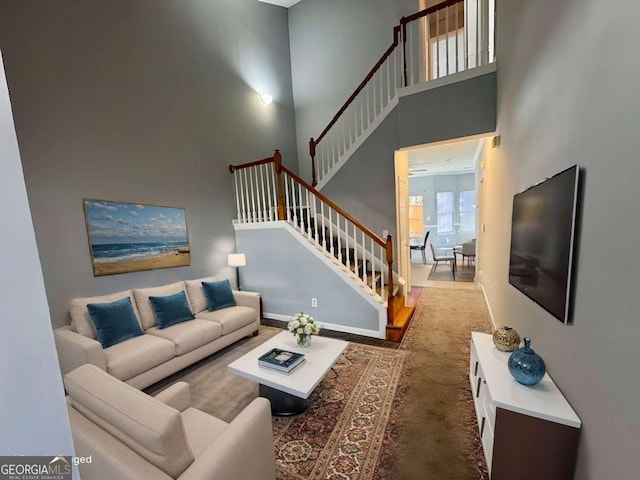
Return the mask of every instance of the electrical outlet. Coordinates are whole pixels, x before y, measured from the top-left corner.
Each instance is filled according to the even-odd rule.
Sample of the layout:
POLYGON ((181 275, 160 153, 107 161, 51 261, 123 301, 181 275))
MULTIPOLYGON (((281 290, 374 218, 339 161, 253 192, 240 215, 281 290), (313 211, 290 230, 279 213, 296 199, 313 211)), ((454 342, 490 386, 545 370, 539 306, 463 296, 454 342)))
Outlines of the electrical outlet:
POLYGON ((313 307, 317 307, 318 305, 318 303, 317 298, 312 298, 311 301, 311 306, 313 307))
POLYGON ((386 239, 389 233, 388 230, 383 230, 382 234, 383 238, 383 239, 387 240, 386 239))

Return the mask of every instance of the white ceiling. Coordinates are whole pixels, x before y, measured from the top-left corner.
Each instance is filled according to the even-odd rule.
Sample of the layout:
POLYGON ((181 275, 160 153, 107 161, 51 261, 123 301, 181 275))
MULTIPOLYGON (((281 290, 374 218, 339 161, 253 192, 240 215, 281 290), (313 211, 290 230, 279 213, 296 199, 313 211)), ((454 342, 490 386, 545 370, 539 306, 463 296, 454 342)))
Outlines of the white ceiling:
POLYGON ((288 8, 300 2, 302 0, 257 0, 266 3, 267 3, 280 6, 287 8, 288 8))
POLYGON ((442 145, 417 149, 409 150, 409 172, 411 176, 421 176, 448 173, 474 173, 474 160, 479 144, 480 140, 470 140, 442 145))

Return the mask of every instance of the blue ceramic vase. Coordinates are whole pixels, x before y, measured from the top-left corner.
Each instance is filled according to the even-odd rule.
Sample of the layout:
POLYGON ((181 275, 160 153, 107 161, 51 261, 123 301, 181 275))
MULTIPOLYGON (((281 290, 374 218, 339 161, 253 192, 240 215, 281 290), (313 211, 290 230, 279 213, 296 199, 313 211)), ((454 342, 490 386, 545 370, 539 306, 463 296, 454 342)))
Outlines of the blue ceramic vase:
POLYGON ((523 385, 532 386, 538 383, 544 377, 546 370, 545 364, 543 360, 534 350, 530 348, 531 340, 528 338, 524 338, 524 347, 515 351, 509 356, 508 363, 508 367, 509 371, 516 381, 523 385))

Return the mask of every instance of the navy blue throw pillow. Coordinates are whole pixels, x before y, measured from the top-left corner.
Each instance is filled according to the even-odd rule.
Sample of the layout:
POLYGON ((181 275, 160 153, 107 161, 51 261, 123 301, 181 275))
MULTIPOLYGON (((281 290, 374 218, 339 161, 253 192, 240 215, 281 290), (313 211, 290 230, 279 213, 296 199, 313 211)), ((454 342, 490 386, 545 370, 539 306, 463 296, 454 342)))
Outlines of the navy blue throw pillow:
POLYGON ((97 337, 104 349, 130 338, 144 334, 139 324, 131 303, 130 297, 125 297, 121 299, 110 303, 99 303, 87 304, 89 314, 96 328, 97 333, 97 337))
POLYGON ((229 280, 225 278, 225 280, 214 282, 202 282, 203 289, 208 302, 208 310, 213 311, 228 307, 237 306, 234 298, 229 280))
POLYGON ((149 300, 155 312, 159 330, 178 323, 194 319, 195 318, 190 308, 184 290, 175 294, 166 296, 150 296, 149 300))

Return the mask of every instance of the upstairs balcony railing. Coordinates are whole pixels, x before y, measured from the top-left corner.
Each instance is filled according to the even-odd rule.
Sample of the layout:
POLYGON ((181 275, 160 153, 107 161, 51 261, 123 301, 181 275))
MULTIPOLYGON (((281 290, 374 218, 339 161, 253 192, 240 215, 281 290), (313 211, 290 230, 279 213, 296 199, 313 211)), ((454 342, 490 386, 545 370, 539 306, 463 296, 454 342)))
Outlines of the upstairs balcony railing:
POLYGON ((312 183, 314 187, 336 169, 344 159, 349 157, 366 133, 376 128, 378 124, 397 103, 399 90, 418 85, 443 77, 495 62, 495 0, 449 0, 403 18, 393 30, 393 41, 381 57, 319 135, 310 139, 309 148, 312 164, 312 183))
POLYGON ((390 235, 384 240, 282 164, 281 155, 277 149, 273 157, 239 165, 230 165, 229 170, 233 174, 236 197, 237 223, 271 222, 285 220, 327 255, 333 258, 364 288, 371 294, 379 296, 382 301, 387 301, 387 315, 389 324, 393 323, 391 306, 394 288, 393 271, 393 243, 390 235))

